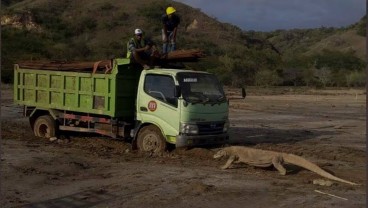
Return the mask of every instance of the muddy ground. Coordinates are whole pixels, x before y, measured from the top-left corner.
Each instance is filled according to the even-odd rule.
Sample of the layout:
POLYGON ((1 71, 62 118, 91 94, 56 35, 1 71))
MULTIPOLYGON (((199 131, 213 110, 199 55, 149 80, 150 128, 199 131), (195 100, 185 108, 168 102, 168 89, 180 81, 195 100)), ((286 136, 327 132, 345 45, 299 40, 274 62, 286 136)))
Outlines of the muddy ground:
POLYGON ((70 141, 52 142, 34 137, 26 119, 21 117, 21 108, 13 105, 11 87, 3 86, 2 92, 1 115, 2 138, 1 143, 1 182, 2 196, 0 207, 61 207, 65 208, 90 207, 280 207, 365 207, 366 190, 365 95, 363 90, 304 90, 298 93, 293 89, 270 90, 248 89, 248 97, 244 100, 231 101, 230 119, 231 123, 231 143, 251 147, 293 153, 304 157, 337 176, 364 185, 356 186, 335 182, 330 187, 313 184, 314 179, 324 179, 312 172, 293 166, 287 166, 289 172, 287 176, 282 176, 272 168, 265 169, 239 165, 227 170, 218 169, 226 160, 214 160, 212 157, 217 148, 196 148, 188 150, 174 150, 163 155, 154 157, 130 151, 130 144, 122 141, 109 139, 104 137, 74 136, 70 141), (322 194, 315 191, 317 190, 343 198, 322 194))

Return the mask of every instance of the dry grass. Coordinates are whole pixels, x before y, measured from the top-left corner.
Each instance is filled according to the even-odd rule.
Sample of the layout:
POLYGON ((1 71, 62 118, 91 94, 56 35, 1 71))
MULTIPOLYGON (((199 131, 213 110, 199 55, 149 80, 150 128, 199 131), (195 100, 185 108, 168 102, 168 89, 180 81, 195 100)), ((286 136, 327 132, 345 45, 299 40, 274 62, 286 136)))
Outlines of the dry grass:
POLYGON ((362 59, 365 59, 366 53, 365 55, 366 48, 365 41, 365 37, 364 37, 357 35, 355 30, 350 30, 342 32, 341 32, 328 37, 315 44, 310 47, 310 49, 307 54, 311 54, 320 52, 324 49, 328 49, 332 51, 339 51, 343 52, 354 51, 357 56, 362 59))

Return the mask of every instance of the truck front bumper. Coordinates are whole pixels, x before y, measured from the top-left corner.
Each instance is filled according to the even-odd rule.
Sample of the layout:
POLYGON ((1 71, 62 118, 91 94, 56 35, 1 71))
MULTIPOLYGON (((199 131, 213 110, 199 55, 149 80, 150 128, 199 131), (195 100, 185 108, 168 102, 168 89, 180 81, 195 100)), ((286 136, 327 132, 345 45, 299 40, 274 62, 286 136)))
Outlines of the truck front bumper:
POLYGON ((198 146, 213 145, 226 144, 229 140, 229 138, 228 133, 222 133, 224 134, 208 135, 198 135, 194 136, 180 135, 176 136, 176 146, 177 148, 184 147, 191 147, 198 146))

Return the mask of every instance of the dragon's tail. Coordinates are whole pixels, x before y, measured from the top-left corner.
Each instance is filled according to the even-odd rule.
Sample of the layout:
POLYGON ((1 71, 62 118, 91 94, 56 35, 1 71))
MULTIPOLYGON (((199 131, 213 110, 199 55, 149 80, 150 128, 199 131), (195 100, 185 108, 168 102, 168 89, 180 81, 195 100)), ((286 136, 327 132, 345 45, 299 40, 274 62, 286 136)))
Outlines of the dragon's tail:
POLYGON ((299 156, 292 154, 285 154, 287 153, 283 154, 283 158, 285 163, 288 163, 302 167, 313 172, 331 180, 333 180, 345 183, 352 185, 360 185, 337 177, 325 171, 315 164, 299 156))

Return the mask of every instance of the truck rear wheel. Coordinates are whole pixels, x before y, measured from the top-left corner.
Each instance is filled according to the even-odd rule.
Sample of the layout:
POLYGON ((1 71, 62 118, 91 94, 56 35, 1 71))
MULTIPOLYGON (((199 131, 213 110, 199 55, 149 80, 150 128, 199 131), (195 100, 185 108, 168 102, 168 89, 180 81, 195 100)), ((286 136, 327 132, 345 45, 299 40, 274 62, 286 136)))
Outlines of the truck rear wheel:
POLYGON ((146 126, 141 129, 138 135, 137 142, 138 149, 143 152, 147 152, 160 153, 165 151, 167 147, 166 141, 163 136, 161 132, 157 127, 150 125, 151 126, 146 126))
POLYGON ((55 121, 52 117, 48 115, 44 115, 37 118, 33 126, 33 129, 35 136, 43 138, 48 138, 55 137, 56 135, 56 125, 55 121))

